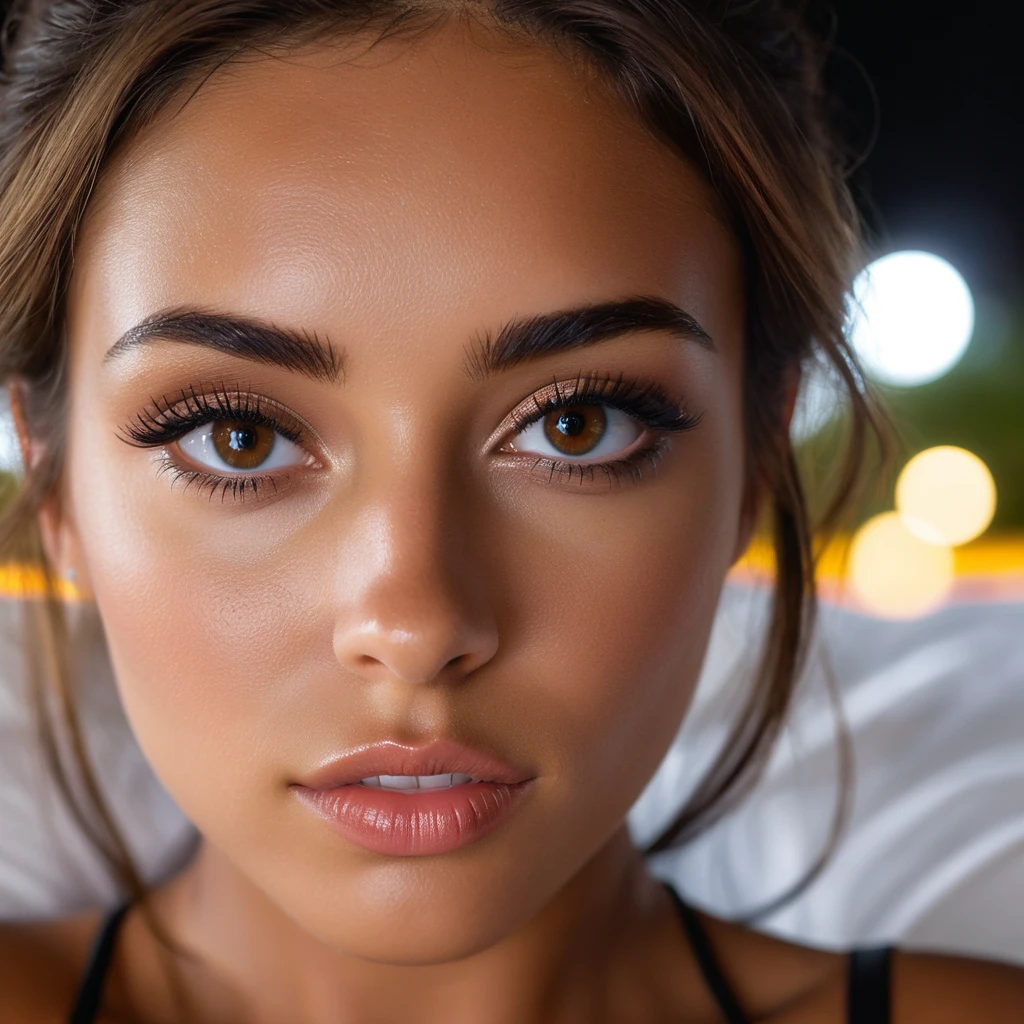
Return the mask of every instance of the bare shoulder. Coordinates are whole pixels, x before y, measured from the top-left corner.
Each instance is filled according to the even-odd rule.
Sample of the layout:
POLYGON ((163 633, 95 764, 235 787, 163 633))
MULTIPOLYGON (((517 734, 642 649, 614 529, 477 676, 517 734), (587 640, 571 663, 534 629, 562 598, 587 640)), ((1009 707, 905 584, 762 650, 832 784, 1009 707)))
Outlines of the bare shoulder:
POLYGON ((951 1024, 968 1021, 984 1024, 1016 1024, 1024 1019, 1024 970, 1004 963, 933 954, 900 952, 895 955, 893 966, 893 1024, 905 1024, 925 1020, 937 1024, 951 1024))
POLYGON ((847 961, 842 955, 793 943, 749 928, 742 924, 701 915, 713 951, 727 983, 750 1019, 775 1024, 845 1024, 845 984, 847 961))
MULTIPOLYGON (((794 944, 730 923, 701 915, 725 977, 752 1019, 779 1024, 848 1024, 849 956, 794 944)), ((1024 970, 1004 963, 934 954, 897 951, 893 954, 891 984, 892 1024, 1010 1024, 1024 1022, 1024 970)))
POLYGON ((0 924, 0 1002, 11 1015, 11 1020, 29 1020, 43 1024, 66 1021, 88 953, 94 932, 101 920, 97 912, 57 920, 26 924, 0 924))

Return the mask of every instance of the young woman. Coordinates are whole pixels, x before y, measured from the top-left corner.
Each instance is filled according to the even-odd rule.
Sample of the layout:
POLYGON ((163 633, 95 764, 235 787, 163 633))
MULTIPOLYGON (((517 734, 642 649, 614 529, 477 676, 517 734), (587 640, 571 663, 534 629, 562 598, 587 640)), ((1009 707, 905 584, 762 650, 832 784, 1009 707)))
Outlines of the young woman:
MULTIPOLYGON (((1011 1022, 1024 1013, 1024 981, 1008 966, 883 951, 844 957, 789 945, 693 912, 647 874, 623 819, 676 733, 693 692, 723 579, 762 516, 773 525, 778 561, 776 602, 760 681, 715 769, 658 846, 683 840, 747 780, 783 717, 813 598, 808 522, 787 429, 801 363, 818 348, 850 386, 856 454, 869 409, 840 330, 857 241, 848 196, 819 111, 818 54, 783 4, 666 0, 352 0, 58 0, 17 5, 8 23, 0 117, 0 374, 10 383, 28 471, 3 533, 4 557, 36 560, 53 596, 68 578, 101 617, 123 703, 147 759, 204 837, 196 857, 179 876, 149 892, 137 884, 84 764, 75 791, 131 895, 122 912, 2 930, 0 984, 4 1020, 155 1023, 439 1022, 1011 1022)), ((75 749, 73 686, 61 609, 52 595, 27 642, 75 749)))

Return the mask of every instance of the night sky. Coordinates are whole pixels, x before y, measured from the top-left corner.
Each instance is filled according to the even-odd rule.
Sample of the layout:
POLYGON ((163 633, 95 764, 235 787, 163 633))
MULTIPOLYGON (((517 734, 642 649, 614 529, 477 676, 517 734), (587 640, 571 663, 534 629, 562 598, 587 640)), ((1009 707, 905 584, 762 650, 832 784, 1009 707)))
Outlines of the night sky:
POLYGON ((806 0, 812 14, 828 25, 829 11, 834 15, 837 52, 829 67, 832 83, 843 103, 841 125, 862 145, 869 136, 873 109, 865 74, 877 93, 877 142, 852 180, 878 251, 919 247, 949 259, 965 277, 975 296, 978 316, 974 338, 961 363, 942 379, 922 387, 887 390, 886 400, 897 427, 901 459, 932 445, 962 445, 984 459, 995 476, 999 497, 993 531, 1020 535, 1024 527, 1024 251, 1024 60, 1016 27, 1016 3, 950 3, 938 0, 806 0))
POLYGON ((1024 249, 1024 61, 1017 24, 1017 3, 952 3, 929 0, 835 0, 816 9, 817 14, 832 8, 837 22, 836 44, 840 52, 832 62, 832 75, 846 109, 845 125, 863 142, 872 120, 869 93, 854 66, 857 61, 874 86, 879 107, 877 143, 854 181, 871 227, 892 247, 928 249, 951 260, 974 288, 995 293, 1005 302, 1020 307, 1024 249))

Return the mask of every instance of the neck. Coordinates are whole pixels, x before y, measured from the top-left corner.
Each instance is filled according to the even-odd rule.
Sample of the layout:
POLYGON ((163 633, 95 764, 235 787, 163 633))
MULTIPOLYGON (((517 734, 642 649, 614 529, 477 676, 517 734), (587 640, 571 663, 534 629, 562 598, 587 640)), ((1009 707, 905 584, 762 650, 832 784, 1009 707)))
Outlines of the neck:
POLYGON ((281 1019, 310 1024, 342 1020, 404 1021, 414 1019, 425 1024, 506 1024, 527 1020, 551 1024, 618 1019, 663 1019, 664 1007, 673 1001, 672 969, 664 970, 677 954, 677 929, 673 909, 660 885, 651 879, 623 827, 529 922, 488 949, 461 960, 427 966, 399 966, 370 962, 332 949, 307 932, 257 889, 215 848, 205 844, 188 870, 158 894, 157 909, 175 940, 195 956, 184 968, 186 988, 196 1002, 194 1019, 244 1019, 254 1024, 281 1019))

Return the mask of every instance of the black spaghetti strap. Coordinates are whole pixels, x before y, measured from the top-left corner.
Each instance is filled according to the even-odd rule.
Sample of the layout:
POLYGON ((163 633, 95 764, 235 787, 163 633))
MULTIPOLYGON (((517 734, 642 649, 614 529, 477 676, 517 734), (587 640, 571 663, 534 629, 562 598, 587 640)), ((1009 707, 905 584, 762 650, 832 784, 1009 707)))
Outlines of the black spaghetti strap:
POLYGON ((93 1024, 100 1008, 105 983, 111 962, 119 929, 129 908, 127 904, 112 912, 104 921, 94 940, 73 1009, 69 1018, 69 1024, 93 1024))
POLYGON ((749 1024, 749 1020, 742 1010, 736 998, 721 972, 706 933, 696 913, 679 895, 671 886, 665 885, 677 908, 692 949, 706 984, 728 1024, 749 1024))
POLYGON ((891 977, 892 947, 882 947, 870 949, 856 950, 850 954, 848 982, 848 1024, 890 1024, 891 1014, 891 977))

